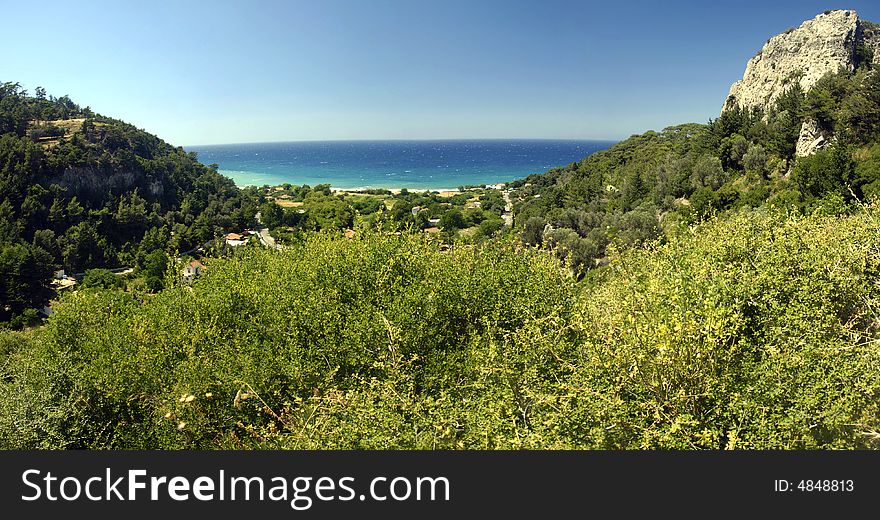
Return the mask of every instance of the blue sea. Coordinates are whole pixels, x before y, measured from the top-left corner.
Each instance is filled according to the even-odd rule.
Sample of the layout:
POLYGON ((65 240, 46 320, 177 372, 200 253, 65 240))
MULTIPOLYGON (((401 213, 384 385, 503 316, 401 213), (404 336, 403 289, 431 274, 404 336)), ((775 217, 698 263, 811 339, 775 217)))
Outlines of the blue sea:
POLYGON ((612 141, 542 140, 443 140, 439 141, 324 141, 194 146, 186 149, 195 152, 203 164, 218 164, 220 173, 232 178, 239 186, 257 185, 304 184, 314 185, 327 182, 336 188, 393 188, 452 189, 465 185, 493 184, 507 182, 580 160, 593 152, 610 147, 612 141))

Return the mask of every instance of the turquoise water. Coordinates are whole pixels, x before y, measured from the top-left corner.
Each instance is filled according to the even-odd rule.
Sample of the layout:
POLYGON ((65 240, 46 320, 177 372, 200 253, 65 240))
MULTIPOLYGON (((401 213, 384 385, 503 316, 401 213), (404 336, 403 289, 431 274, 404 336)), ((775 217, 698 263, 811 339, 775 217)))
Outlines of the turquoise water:
POLYGON ((237 185, 321 184, 328 183, 337 188, 419 188, 430 189, 453 188, 464 185, 507 182, 580 160, 593 152, 610 147, 611 141, 543 140, 449 140, 445 141, 327 141, 193 146, 186 149, 197 153, 200 161, 205 164, 218 164, 220 172, 234 180, 237 185))

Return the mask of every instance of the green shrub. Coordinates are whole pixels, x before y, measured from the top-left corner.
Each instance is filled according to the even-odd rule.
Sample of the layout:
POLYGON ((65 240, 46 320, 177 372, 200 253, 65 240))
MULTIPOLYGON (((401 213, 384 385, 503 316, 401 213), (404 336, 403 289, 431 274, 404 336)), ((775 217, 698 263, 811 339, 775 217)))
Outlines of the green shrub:
MULTIPOLYGON (((385 236, 362 232, 354 241, 329 234, 305 234, 302 243, 280 252, 253 248, 212 261, 197 285, 169 283, 161 293, 135 295, 115 290, 78 291, 65 296, 43 329, 0 335, 0 353, 5 359, 0 386, 0 446, 7 448, 489 448, 749 448, 872 448, 880 434, 880 353, 877 336, 880 283, 879 226, 870 208, 851 217, 823 210, 804 217, 785 210, 745 210, 671 233, 669 240, 618 254, 577 287, 551 254, 505 241, 445 248, 418 235, 385 236)), ((570 231, 548 234, 548 240, 589 241, 570 231)))
POLYGON ((577 356, 570 360, 574 374, 560 393, 572 396, 560 410, 561 428, 588 445, 611 448, 815 448, 872 446, 878 426, 877 399, 880 394, 880 373, 874 368, 880 359, 875 333, 880 261, 876 252, 880 229, 873 215, 790 218, 780 211, 746 212, 704 224, 651 251, 633 250, 613 266, 605 281, 586 299, 575 322, 584 337, 577 356), (580 398, 586 391, 595 399, 580 398))
POLYGON ((79 285, 81 288, 102 288, 107 289, 120 288, 124 286, 123 282, 117 275, 106 269, 88 269, 79 285))

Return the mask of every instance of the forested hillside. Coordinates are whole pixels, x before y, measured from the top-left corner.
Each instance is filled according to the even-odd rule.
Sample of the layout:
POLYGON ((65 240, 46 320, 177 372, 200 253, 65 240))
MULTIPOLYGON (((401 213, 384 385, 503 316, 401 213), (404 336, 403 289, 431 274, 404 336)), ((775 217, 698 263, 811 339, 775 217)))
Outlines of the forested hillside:
POLYGON ((664 236, 664 231, 683 223, 693 223, 725 210, 769 204, 805 213, 830 198, 843 205, 880 196, 880 72, 867 58, 854 70, 829 73, 805 94, 795 80, 769 111, 733 107, 705 125, 688 124, 635 136, 566 167, 514 182, 517 220, 525 243, 552 248, 577 271, 582 272, 601 263, 610 244, 618 248, 633 247, 664 236), (802 123, 816 120, 820 132, 831 137, 822 149, 807 157, 794 157, 802 123))
POLYGON ((95 114, 88 108, 82 108, 66 97, 48 97, 40 87, 31 97, 16 83, 0 83, 0 292, 4 305, 0 307, 0 323, 46 300, 46 284, 55 269, 63 268, 72 273, 95 267, 139 266, 154 251, 168 252, 185 251, 229 229, 241 229, 252 222, 257 209, 230 180, 198 162, 194 156, 124 122, 95 114))

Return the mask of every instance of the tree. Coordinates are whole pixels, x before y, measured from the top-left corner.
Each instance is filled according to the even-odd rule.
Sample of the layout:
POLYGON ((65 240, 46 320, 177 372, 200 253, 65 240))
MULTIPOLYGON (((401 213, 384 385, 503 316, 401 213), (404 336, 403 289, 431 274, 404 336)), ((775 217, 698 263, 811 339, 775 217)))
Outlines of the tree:
POLYGON ((61 253, 56 235, 51 229, 43 229, 35 231, 32 243, 35 246, 41 248, 50 254, 56 261, 61 259, 61 253))
POLYGON ((767 145, 770 150, 785 160, 787 164, 795 157, 796 145, 802 124, 802 107, 804 100, 804 93, 798 81, 794 81, 791 85, 778 99, 770 119, 767 145))
POLYGON ((661 231, 654 209, 650 205, 646 205, 630 212, 622 216, 617 225, 618 229, 618 239, 621 245, 625 247, 631 247, 640 245, 659 236, 661 231))
POLYGON ((672 199, 688 195, 689 190, 690 180, 689 178, 693 161, 687 157, 678 157, 673 154, 668 154, 662 164, 657 168, 655 189, 654 190, 654 202, 657 204, 666 204, 668 199, 672 199))
POLYGON ((94 288, 111 289, 120 288, 124 285, 121 279, 117 275, 106 269, 88 269, 79 285, 81 288, 94 288))
POLYGON ((723 165, 728 168, 737 168, 741 166, 743 157, 746 153, 749 147, 749 141, 740 134, 736 133, 724 139, 723 138, 720 149, 723 165))
POLYGON ((808 196, 818 197, 831 193, 837 193, 845 199, 851 199, 850 190, 854 187, 855 175, 855 163, 848 148, 837 143, 832 147, 818 151, 811 156, 799 158, 795 165, 792 176, 802 193, 808 196))
POLYGON ((504 220, 495 218, 491 218, 485 220, 480 223, 479 228, 479 233, 483 236, 489 238, 493 237, 497 233, 501 230, 504 225, 504 220))
POLYGON ((21 233, 21 224, 15 217, 15 211, 10 201, 6 198, 0 205, 0 242, 13 242, 17 240, 21 233))
POLYGON ((766 164, 768 159, 767 154, 763 146, 758 144, 750 146, 748 150, 742 158, 742 163, 745 169, 749 171, 753 171, 763 175, 765 172, 766 164))
POLYGON ((145 257, 143 271, 146 284, 149 290, 153 292, 160 292, 164 287, 165 276, 168 266, 168 257, 164 251, 157 249, 145 257))
POLYGON ((633 170, 627 176, 620 193, 622 209, 626 211, 638 205, 649 192, 650 188, 645 181, 641 174, 638 170, 633 170))
POLYGON ((272 201, 260 205, 259 209, 261 222, 268 228, 272 229, 281 226, 283 223, 284 213, 283 209, 279 205, 272 201))
POLYGON ((543 242, 543 233, 547 223, 542 217, 530 217, 525 223, 523 227, 522 240, 524 244, 534 246, 540 246, 543 242))
POLYGON ((599 253, 597 248, 593 242, 587 239, 581 238, 577 233, 570 229, 564 228, 560 228, 548 232, 545 237, 548 246, 554 249, 558 258, 563 262, 575 273, 581 273, 593 266, 594 259, 599 253))
POLYGON ((90 221, 85 221, 70 227, 59 241, 64 265, 72 270, 77 271, 89 267, 106 265, 110 259, 115 256, 113 249, 108 243, 106 238, 99 233, 96 224, 90 221))
POLYGON ((0 246, 0 303, 0 319, 7 320, 13 315, 21 312, 30 307, 40 306, 46 299, 47 284, 56 266, 50 254, 40 247, 17 243, 11 244, 5 243, 0 246))
POLYGON ((705 187, 712 189, 717 189, 724 183, 725 177, 723 168, 720 159, 714 156, 704 155, 697 160, 693 167, 691 177, 691 184, 694 189, 705 187))
POLYGON ((446 231, 453 231, 467 227, 467 224, 461 211, 457 209, 446 211, 440 218, 439 227, 446 231))

